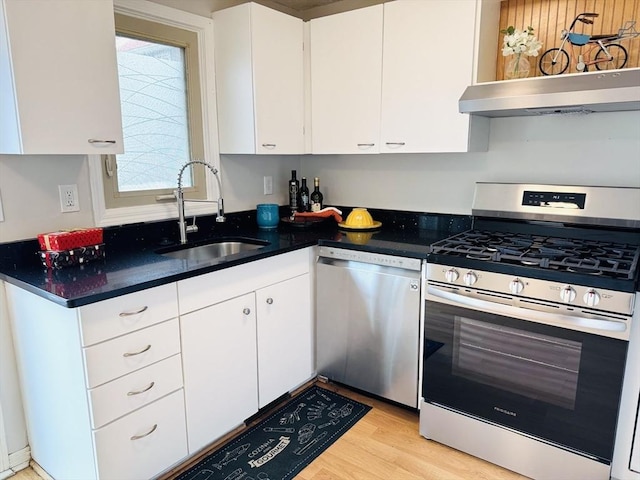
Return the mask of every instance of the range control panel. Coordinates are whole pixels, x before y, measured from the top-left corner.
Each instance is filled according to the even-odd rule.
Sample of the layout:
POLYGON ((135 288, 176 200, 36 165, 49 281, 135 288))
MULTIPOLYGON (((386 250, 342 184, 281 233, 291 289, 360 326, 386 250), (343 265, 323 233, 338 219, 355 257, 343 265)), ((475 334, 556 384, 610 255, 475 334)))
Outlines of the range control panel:
POLYGON ((586 194, 582 193, 564 193, 552 192, 530 191, 524 190, 522 204, 524 206, 535 206, 555 208, 570 208, 583 210, 585 208, 586 194))

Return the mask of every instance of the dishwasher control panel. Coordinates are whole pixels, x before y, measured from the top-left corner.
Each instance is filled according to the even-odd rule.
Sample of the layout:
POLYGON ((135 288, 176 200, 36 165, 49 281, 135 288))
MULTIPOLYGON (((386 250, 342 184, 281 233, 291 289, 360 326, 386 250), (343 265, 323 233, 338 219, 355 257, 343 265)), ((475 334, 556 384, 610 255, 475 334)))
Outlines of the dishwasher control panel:
POLYGON ((408 270, 421 271, 422 260, 418 259, 377 253, 325 246, 319 247, 319 256, 322 257, 336 259, 346 261, 351 261, 404 269, 408 270))

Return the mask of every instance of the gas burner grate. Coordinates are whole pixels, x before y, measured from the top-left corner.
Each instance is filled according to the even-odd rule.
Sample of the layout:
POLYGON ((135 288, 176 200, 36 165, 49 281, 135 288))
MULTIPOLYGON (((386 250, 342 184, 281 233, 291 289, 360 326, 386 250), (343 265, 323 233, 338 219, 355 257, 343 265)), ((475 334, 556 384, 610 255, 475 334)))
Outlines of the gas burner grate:
POLYGON ((640 246, 636 245, 594 240, 576 239, 517 233, 478 231, 467 231, 435 243, 431 247, 432 253, 478 260, 521 265, 567 272, 610 277, 611 278, 632 280, 638 267, 640 255, 640 246))

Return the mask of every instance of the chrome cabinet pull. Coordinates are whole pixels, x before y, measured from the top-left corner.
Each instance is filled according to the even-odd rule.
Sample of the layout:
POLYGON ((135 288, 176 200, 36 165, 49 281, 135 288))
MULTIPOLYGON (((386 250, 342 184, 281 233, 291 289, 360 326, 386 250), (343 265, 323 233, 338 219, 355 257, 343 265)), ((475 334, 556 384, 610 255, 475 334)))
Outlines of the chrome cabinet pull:
POLYGON ((245 315, 249 315, 251 312, 249 308, 244 308, 243 310, 243 314, 245 315))
POLYGON ((386 145, 391 146, 404 146, 405 144, 405 142, 386 142, 386 145))
POLYGON ((272 149, 276 147, 276 144, 268 143, 264 143, 261 145, 265 148, 272 149))
POLYGON ((117 143, 116 140, 112 140, 96 139, 88 139, 88 143, 93 144, 115 144, 117 143))
POLYGON ((137 352, 132 352, 134 353, 127 352, 123 354, 123 357, 130 357, 139 355, 146 352, 150 350, 151 346, 151 343, 141 350, 137 352))
POLYGON ((140 390, 134 391, 129 391, 127 394, 127 396, 133 396, 141 394, 146 392, 153 388, 155 384, 155 382, 151 382, 148 386, 140 390))
POLYGON ((121 312, 119 315, 120 317, 124 317, 136 315, 142 313, 148 309, 148 306, 144 306, 142 307, 137 311, 121 312))
POLYGON ((271 298, 267 298, 266 301, 266 303, 270 305, 273 304, 273 299, 271 298))
POLYGON ((360 147, 371 147, 375 145, 375 143, 358 143, 357 146, 360 147))
POLYGON ((133 441, 141 439, 151 434, 157 429, 158 425, 159 424, 154 424, 154 426, 147 432, 143 434, 131 436, 130 439, 131 440, 133 441))

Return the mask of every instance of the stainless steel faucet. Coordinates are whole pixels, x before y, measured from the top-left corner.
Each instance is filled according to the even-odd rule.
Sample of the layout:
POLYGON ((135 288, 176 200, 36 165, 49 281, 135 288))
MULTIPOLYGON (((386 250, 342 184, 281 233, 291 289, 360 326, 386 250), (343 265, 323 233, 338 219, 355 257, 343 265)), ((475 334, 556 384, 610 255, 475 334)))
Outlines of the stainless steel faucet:
POLYGON ((177 200, 179 220, 180 243, 184 245, 187 241, 187 233, 198 232, 198 227, 195 223, 195 215, 191 225, 187 225, 185 218, 185 212, 184 205, 186 201, 193 202, 217 203, 218 210, 216 218, 216 222, 220 223, 225 221, 221 182, 218 174, 218 170, 210 164, 204 161, 198 160, 193 160, 186 163, 181 169, 178 175, 178 187, 174 194, 177 200), (208 168, 217 180, 219 196, 217 200, 207 200, 191 199, 185 200, 184 197, 182 183, 182 176, 185 170, 192 165, 202 165, 208 168))

